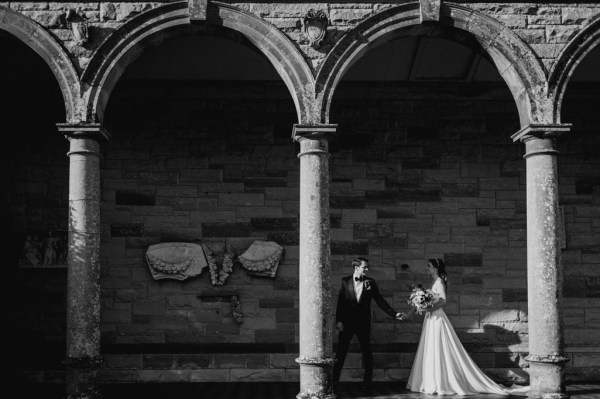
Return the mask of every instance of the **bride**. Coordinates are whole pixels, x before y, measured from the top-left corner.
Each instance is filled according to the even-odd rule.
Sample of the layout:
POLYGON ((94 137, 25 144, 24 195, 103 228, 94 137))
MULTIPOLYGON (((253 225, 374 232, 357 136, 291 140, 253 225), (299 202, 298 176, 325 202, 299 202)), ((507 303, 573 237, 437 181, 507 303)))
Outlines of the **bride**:
MULTIPOLYGON (((421 336, 416 355, 406 388, 414 392, 421 392, 429 394, 448 395, 454 394, 463 395, 470 395, 478 393, 485 393, 505 395, 526 395, 527 387, 512 388, 508 389, 500 386, 483 373, 470 357, 461 343, 443 309, 446 303, 446 292, 447 280, 444 261, 440 259, 429 259, 427 269, 433 280, 431 289, 434 294, 434 300, 427 310, 424 318, 421 336)), ((412 316, 417 309, 413 308, 403 319, 412 316)))

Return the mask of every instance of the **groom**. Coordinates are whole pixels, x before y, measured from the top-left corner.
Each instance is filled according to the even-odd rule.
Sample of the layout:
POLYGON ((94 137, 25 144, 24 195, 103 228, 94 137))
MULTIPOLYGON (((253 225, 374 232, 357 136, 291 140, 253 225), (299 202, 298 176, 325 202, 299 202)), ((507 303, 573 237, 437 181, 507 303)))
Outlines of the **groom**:
POLYGON ((341 372, 349 347, 351 340, 356 333, 362 352, 362 357, 365 370, 364 375, 363 389, 369 390, 372 380, 373 358, 370 340, 371 326, 371 300, 374 299, 378 306, 391 317, 399 319, 404 315, 395 311, 380 294, 375 280, 365 275, 369 268, 367 258, 358 257, 351 262, 354 269, 353 275, 343 278, 339 292, 336 313, 336 327, 339 332, 338 344, 336 354, 336 361, 333 372, 333 383, 335 387, 339 381, 341 372))

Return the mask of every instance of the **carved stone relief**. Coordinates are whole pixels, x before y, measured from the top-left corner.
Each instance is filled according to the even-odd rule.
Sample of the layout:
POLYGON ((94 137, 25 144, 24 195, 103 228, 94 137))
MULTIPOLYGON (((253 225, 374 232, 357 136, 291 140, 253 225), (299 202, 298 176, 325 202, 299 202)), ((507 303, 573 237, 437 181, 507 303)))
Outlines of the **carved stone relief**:
POLYGON ((146 253, 146 259, 150 269, 152 276, 155 280, 166 279, 184 280, 188 278, 200 275, 203 269, 208 265, 202 246, 197 244, 189 243, 161 243, 149 247, 146 253))
POLYGON ((318 10, 310 9, 302 20, 302 33, 308 38, 310 46, 315 48, 319 48, 325 36, 327 27, 329 22, 326 13, 322 10, 318 10))
POLYGON ((34 230, 27 232, 23 245, 23 250, 19 262, 20 267, 66 267, 67 263, 68 243, 68 234, 67 230, 61 229, 54 229, 52 230, 34 230))
POLYGON ((249 274, 262 277, 275 277, 283 251, 283 247, 272 241, 263 241, 257 240, 250 246, 246 252, 239 256, 239 260, 242 266, 246 268, 249 274))

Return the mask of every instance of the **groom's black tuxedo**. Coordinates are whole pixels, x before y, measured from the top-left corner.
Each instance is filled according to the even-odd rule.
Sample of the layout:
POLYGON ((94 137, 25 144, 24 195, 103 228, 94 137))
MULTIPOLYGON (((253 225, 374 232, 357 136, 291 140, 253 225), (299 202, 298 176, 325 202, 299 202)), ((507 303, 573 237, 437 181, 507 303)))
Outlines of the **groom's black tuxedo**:
POLYGON ((353 276, 349 276, 342 279, 342 283, 339 291, 336 312, 336 323, 340 321, 343 325, 343 331, 340 330, 336 355, 337 361, 334 367, 333 376, 333 382, 339 381, 342 367, 346 357, 351 339, 356 333, 362 351, 363 359, 363 363, 365 368, 364 381, 370 384, 372 377, 372 353, 370 341, 371 321, 371 303, 373 299, 381 309, 393 318, 396 316, 396 312, 381 295, 379 291, 375 280, 365 276, 363 282, 363 287, 359 302, 357 300, 353 276))
POLYGON ((353 276, 342 278, 342 283, 339 291, 336 312, 336 322, 341 322, 345 325, 355 325, 370 329, 371 315, 371 301, 374 300, 383 311, 394 318, 396 313, 380 294, 375 280, 365 276, 364 278, 362 294, 359 301, 357 301, 354 283, 353 276))

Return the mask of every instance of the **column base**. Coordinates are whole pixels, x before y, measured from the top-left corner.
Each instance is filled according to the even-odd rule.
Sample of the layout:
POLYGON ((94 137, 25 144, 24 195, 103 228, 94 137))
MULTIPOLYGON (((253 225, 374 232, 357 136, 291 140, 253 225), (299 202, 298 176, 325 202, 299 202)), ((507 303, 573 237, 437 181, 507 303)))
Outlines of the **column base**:
POLYGON ((337 397, 334 393, 328 394, 321 394, 309 392, 302 392, 297 395, 296 396, 297 399, 336 399, 337 397))
POLYGON ((98 380, 98 374, 101 367, 102 361, 100 357, 86 357, 84 358, 67 358, 63 363, 67 366, 66 385, 66 392, 65 399, 98 399, 102 398, 99 387, 98 380))
POLYGON ((335 358, 312 358, 300 357, 295 360, 300 366, 300 391, 295 398, 300 399, 335 399, 337 395, 333 392, 332 373, 333 366, 336 360, 335 358))
POLYGON ((566 399, 570 398, 570 395, 565 393, 566 394, 560 393, 545 393, 547 394, 543 394, 541 398, 544 399, 566 399))
POLYGON ((551 355, 547 356, 531 355, 525 358, 530 364, 529 370, 530 380, 530 390, 527 397, 538 399, 566 399, 570 397, 566 392, 566 388, 564 382, 564 367, 565 363, 569 359, 561 355, 551 355))

